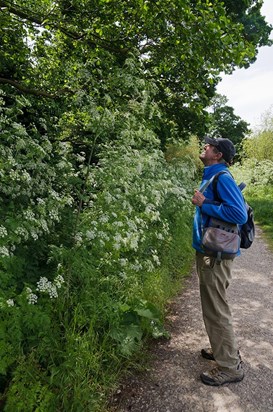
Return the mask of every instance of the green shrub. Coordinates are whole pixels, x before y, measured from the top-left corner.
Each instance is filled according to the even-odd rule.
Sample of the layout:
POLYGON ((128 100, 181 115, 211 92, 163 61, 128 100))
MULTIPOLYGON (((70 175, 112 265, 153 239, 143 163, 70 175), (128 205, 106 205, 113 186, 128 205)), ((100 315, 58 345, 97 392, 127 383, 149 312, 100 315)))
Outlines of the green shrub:
POLYGON ((273 129, 269 130, 262 130, 248 138, 243 141, 242 150, 243 153, 246 158, 251 158, 255 159, 259 161, 268 160, 273 161, 273 129))
POLYGON ((196 136, 192 136, 188 141, 182 141, 178 143, 168 145, 166 149, 165 156, 166 160, 169 162, 177 163, 181 162, 182 164, 190 160, 196 169, 197 173, 203 169, 203 164, 199 158, 200 150, 200 141, 196 136))
POLYGON ((273 185, 273 161, 267 160, 263 160, 259 161, 253 158, 251 158, 244 161, 241 165, 237 164, 230 169, 235 178, 238 184, 242 181, 246 183, 246 193, 256 191, 260 187, 265 186, 269 186, 273 185))
POLYGON ((232 172, 238 184, 242 181, 246 183, 247 185, 244 193, 247 200, 254 210, 254 217, 256 222, 262 226, 270 243, 272 244, 273 234, 272 212, 273 204, 273 161, 265 160, 258 161, 255 159, 251 158, 246 160, 240 165, 236 165, 232 168, 232 172))
POLYGON ((70 223, 67 227, 74 239, 74 243, 57 244, 54 232, 48 236, 49 244, 45 247, 42 237, 33 244, 33 248, 38 254, 31 276, 20 277, 30 269, 25 265, 31 263, 31 243, 19 247, 14 255, 2 258, 3 280, 7 272, 10 277, 1 300, 1 323, 4 332, 0 335, 1 369, 5 390, 3 397, 6 411, 25 411, 27 404, 32 411, 69 410, 73 411, 100 410, 106 401, 110 389, 116 384, 119 375, 141 350, 146 339, 165 336, 164 323, 165 304, 177 289, 182 277, 188 273, 192 262, 191 237, 192 207, 190 201, 195 170, 190 160, 178 163, 168 163, 154 142, 150 147, 143 148, 141 141, 128 146, 121 136, 119 143, 108 145, 101 151, 99 165, 91 166, 87 176, 84 203, 75 228, 73 214, 67 214, 60 227, 64 232, 63 222, 70 223), (19 279, 21 283, 20 288, 16 287, 19 279), (26 253, 27 261, 23 256, 23 249, 26 253), (20 392, 20 403, 16 402, 20 392))

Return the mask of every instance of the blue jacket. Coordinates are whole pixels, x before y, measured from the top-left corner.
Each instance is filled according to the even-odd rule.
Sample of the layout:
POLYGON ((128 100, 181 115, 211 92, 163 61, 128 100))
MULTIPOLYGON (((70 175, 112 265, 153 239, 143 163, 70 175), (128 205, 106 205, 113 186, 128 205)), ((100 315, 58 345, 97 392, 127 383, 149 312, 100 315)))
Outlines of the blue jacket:
MULTIPOLYGON (((233 178, 228 172, 219 176, 217 184, 217 190, 222 202, 220 203, 215 200, 213 191, 212 182, 203 193, 206 198, 201 208, 197 206, 194 218, 193 233, 193 248, 203 253, 201 242, 202 237, 201 220, 202 218, 203 227, 207 226, 210 217, 214 217, 230 223, 234 223, 240 225, 244 224, 247 220, 247 214, 244 199, 241 192, 233 178)), ((204 169, 202 181, 200 188, 215 174, 223 170, 228 170, 228 167, 224 164, 221 163, 205 167, 204 169)), ((238 250, 238 255, 241 253, 238 250)))

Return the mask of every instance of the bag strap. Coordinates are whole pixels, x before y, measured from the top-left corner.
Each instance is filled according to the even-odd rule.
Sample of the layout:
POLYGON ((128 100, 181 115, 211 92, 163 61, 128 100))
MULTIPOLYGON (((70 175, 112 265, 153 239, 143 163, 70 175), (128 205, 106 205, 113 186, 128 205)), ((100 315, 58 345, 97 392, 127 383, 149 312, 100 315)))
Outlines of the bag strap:
POLYGON ((215 199, 216 200, 220 202, 221 202, 221 199, 218 194, 217 187, 218 180, 220 175, 224 174, 228 174, 233 177, 230 172, 224 170, 219 172, 214 176, 213 183, 213 191, 215 199))
MULTIPOLYGON (((205 193, 204 192, 211 183, 213 183, 213 187, 214 197, 216 197, 219 201, 221 200, 217 194, 217 190, 216 187, 218 179, 218 176, 221 174, 228 174, 228 173, 232 176, 228 171, 223 171, 225 170, 221 171, 212 176, 199 190, 201 193, 205 193)), ((204 227, 202 219, 202 211, 200 207, 201 217, 201 229, 202 233, 204 231, 204 227)))
POLYGON ((207 181, 206 182, 199 190, 199 192, 203 194, 204 192, 207 188, 213 181, 216 176, 216 174, 214 175, 207 181))
MULTIPOLYGON (((221 201, 221 199, 218 194, 217 188, 217 184, 219 176, 223 174, 229 174, 233 179, 234 181, 234 178, 231 173, 227 170, 225 170, 218 172, 215 176, 214 174, 213 183, 213 190, 214 196, 220 203, 221 201)), ((247 185, 243 182, 241 182, 238 186, 241 192, 243 191, 246 186, 247 185)))
MULTIPOLYGON (((212 176, 199 190, 200 193, 201 191, 202 195, 204 192, 211 183, 213 182, 213 189, 215 195, 215 190, 214 190, 217 184, 218 179, 219 175, 224 174, 230 174, 232 176, 230 172, 225 170, 224 170, 222 171, 221 171, 212 176)), ((217 197, 219 198, 218 195, 217 197)))
MULTIPOLYGON (((213 191, 215 199, 221 201, 220 197, 218 195, 217 189, 217 185, 218 179, 221 174, 228 174, 234 179, 232 175, 229 171, 225 170, 222 170, 211 177, 199 190, 201 193, 205 193, 204 192, 211 183, 213 184, 213 191)), ((216 263, 219 265, 222 259, 222 252, 217 252, 216 263)), ((242 182, 238 187, 239 187, 241 191, 245 188, 246 184, 242 182)), ((204 228, 202 220, 202 210, 201 213, 201 229, 203 233, 204 228)))
MULTIPOLYGON (((217 174, 214 175, 207 181, 206 182, 199 190, 199 192, 203 194, 204 192, 207 188, 213 181, 217 174)), ((200 207, 201 221, 201 230, 203 234, 204 228, 202 216, 202 211, 200 207)))

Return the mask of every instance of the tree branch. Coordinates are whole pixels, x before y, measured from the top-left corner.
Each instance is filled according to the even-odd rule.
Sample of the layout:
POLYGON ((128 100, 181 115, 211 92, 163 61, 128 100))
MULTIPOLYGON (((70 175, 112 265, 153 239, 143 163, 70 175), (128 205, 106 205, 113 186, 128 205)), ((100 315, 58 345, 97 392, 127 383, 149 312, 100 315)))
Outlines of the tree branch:
POLYGON ((40 18, 33 16, 30 17, 28 13, 14 7, 7 2, 3 0, 0 0, 0 8, 4 8, 8 9, 9 12, 18 16, 24 19, 29 20, 37 24, 42 24, 42 20, 40 18))
POLYGON ((40 90, 29 88, 25 86, 14 80, 9 79, 0 77, 0 84, 8 84, 14 87, 21 92, 37 96, 40 96, 53 99, 60 97, 59 94, 62 94, 70 92, 71 93, 72 91, 68 89, 67 90, 63 89, 58 92, 58 94, 54 94, 41 90, 40 90))
POLYGON ((34 23, 43 27, 46 25, 50 26, 53 28, 58 30, 64 34, 68 37, 72 38, 74 40, 80 40, 85 39, 89 45, 93 47, 97 47, 99 42, 101 47, 109 51, 112 51, 124 54, 128 52, 128 49, 126 48, 115 47, 111 41, 103 39, 94 34, 90 35, 98 41, 91 41, 85 37, 87 37, 87 33, 78 33, 74 31, 68 30, 60 24, 57 24, 48 20, 48 18, 43 18, 40 16, 31 14, 28 10, 24 11, 21 9, 12 6, 9 2, 4 0, 0 0, 0 8, 5 8, 11 13, 17 16, 30 22, 34 23))

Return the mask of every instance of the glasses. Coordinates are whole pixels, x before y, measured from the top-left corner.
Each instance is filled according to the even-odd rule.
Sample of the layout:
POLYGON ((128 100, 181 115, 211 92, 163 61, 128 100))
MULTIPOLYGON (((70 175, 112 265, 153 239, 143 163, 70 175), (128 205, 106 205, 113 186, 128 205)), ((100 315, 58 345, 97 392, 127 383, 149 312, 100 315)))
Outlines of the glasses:
POLYGON ((214 151, 216 154, 221 153, 223 152, 220 152, 216 146, 209 144, 205 144, 205 149, 208 147, 212 147, 214 151))

